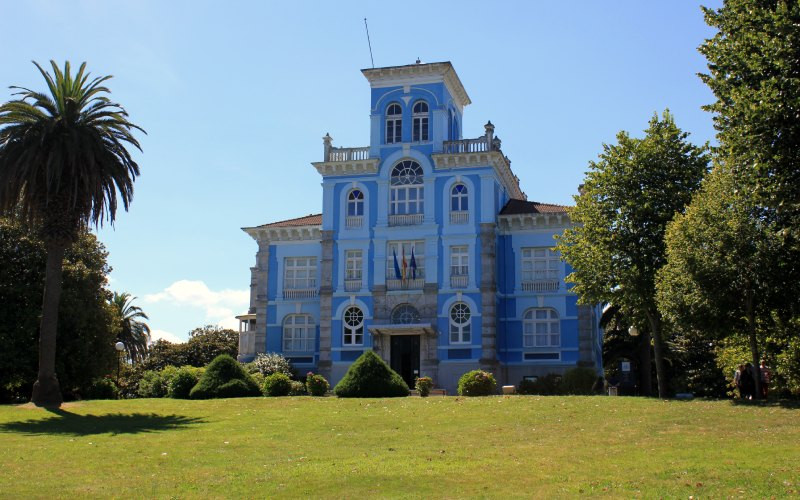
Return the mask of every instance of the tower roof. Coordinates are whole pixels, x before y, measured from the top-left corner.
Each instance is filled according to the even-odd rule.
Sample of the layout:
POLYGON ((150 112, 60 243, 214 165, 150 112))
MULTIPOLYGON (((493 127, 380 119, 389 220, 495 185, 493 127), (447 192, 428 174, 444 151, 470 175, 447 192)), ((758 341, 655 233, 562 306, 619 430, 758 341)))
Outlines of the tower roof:
POLYGON ((454 100, 462 108, 470 104, 471 101, 450 61, 430 63, 418 63, 409 65, 362 69, 362 73, 374 88, 408 85, 408 84, 431 83, 443 81, 454 100))

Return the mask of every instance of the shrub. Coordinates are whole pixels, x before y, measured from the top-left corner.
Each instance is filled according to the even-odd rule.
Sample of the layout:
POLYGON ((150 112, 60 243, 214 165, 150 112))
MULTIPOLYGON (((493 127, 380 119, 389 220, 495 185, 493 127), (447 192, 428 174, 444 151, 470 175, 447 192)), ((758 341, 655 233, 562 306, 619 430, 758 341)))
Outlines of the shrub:
POLYGON ((288 396, 291 389, 291 381, 288 376, 282 373, 274 373, 266 377, 264 381, 263 390, 264 395, 272 397, 288 396))
POLYGON ((334 389, 334 393, 340 397, 401 397, 408 396, 409 391, 408 387, 401 377, 395 372, 372 350, 366 350, 350 367, 343 378, 334 389))
MULTIPOLYGON (((265 377, 261 373, 256 370, 255 373, 247 372, 261 390, 263 395, 267 395, 263 393, 265 377)), ((246 365, 242 367, 247 371, 246 365)))
POLYGON ((309 372, 306 377, 306 391, 312 396, 324 396, 330 388, 328 381, 323 376, 309 372))
POLYGON ((191 367, 181 367, 171 379, 169 386, 168 397, 176 399, 189 399, 190 390, 197 384, 199 378, 197 371, 198 369, 191 367))
POLYGON ((275 373, 281 373, 291 378, 293 374, 293 370, 288 360, 281 355, 276 353, 263 353, 258 355, 252 363, 255 368, 263 375, 267 377, 275 373))
POLYGON ((169 386, 162 375, 161 371, 150 370, 143 372, 138 384, 138 395, 143 398, 162 398, 167 395, 169 386))
MULTIPOLYGON (((292 380, 290 383, 290 389, 289 396, 302 396, 307 394, 306 390, 306 386, 303 382, 299 381, 292 380)), ((325 390, 327 392, 327 386, 325 390)), ((326 383, 327 385, 327 380, 326 383)))
POLYGON ((119 389, 113 381, 107 378, 99 378, 94 380, 87 390, 86 398, 94 400, 105 399, 119 399, 119 389))
POLYGON ((429 377, 420 377, 416 379, 416 389, 421 397, 427 397, 430 393, 430 391, 433 386, 433 380, 429 377))
POLYGON ((262 393, 253 379, 248 375, 237 361, 226 353, 214 359, 206 368, 202 376, 190 392, 190 399, 204 399, 226 397, 258 396, 262 393))
POLYGON ((556 395, 561 393, 561 375, 551 373, 534 380, 527 380, 523 379, 519 384, 517 393, 521 394, 538 395, 556 395))
POLYGON ((497 384, 492 374, 481 370, 473 370, 462 375, 458 383, 458 394, 462 396, 487 396, 495 393, 497 384))
POLYGON ((586 367, 575 367, 565 372, 561 383, 563 393, 573 395, 590 395, 593 393, 592 389, 597 378, 595 371, 586 367))

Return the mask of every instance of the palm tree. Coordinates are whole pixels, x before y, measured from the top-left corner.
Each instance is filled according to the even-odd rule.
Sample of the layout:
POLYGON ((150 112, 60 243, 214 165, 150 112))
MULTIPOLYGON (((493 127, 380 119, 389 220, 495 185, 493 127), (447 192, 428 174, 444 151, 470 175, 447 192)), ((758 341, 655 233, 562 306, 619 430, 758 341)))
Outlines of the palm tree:
POLYGON ((0 213, 19 215, 39 228, 46 247, 47 257, 39 346, 39 373, 33 388, 32 402, 40 406, 60 406, 62 397, 55 371, 56 334, 61 286, 63 256, 66 248, 76 239, 79 230, 89 225, 100 226, 105 220, 114 225, 118 194, 126 211, 133 197, 133 182, 139 174, 139 167, 126 149, 127 144, 142 149, 132 134, 134 129, 145 131, 128 121, 128 116, 123 108, 105 96, 111 92, 102 84, 112 76, 98 77, 90 80, 83 63, 73 78, 69 62, 65 63, 63 73, 52 60, 53 76, 34 62, 47 84, 50 95, 15 86, 17 98, 0 106, 0 213))
POLYGON ((138 319, 149 319, 139 306, 133 306, 133 302, 138 297, 132 297, 126 292, 120 293, 114 292, 111 303, 119 315, 120 332, 117 336, 117 341, 124 343, 127 356, 133 364, 144 361, 147 353, 148 344, 150 340, 150 329, 148 325, 138 319))

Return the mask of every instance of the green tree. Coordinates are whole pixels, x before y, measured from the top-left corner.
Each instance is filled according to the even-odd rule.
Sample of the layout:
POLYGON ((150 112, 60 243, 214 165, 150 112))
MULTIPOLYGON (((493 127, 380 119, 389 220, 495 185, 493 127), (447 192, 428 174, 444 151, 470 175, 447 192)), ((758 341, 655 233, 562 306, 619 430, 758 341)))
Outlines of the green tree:
POLYGON ((63 73, 52 60, 53 76, 34 62, 47 84, 49 95, 24 88, 14 87, 19 98, 0 105, 0 213, 17 214, 29 221, 38 223, 47 253, 46 269, 39 340, 39 368, 31 399, 36 405, 58 407, 62 400, 55 364, 59 305, 62 287, 63 261, 66 248, 75 241, 82 228, 90 224, 97 226, 106 220, 113 224, 117 208, 117 195, 126 211, 133 196, 133 181, 139 174, 139 167, 126 149, 126 144, 141 148, 131 131, 140 128, 128 121, 126 111, 105 96, 109 91, 103 84, 110 76, 98 77, 90 80, 83 63, 73 78, 69 62, 65 63, 63 73))
POLYGON ((116 311, 118 316, 120 329, 116 340, 124 344, 128 359, 134 364, 140 363, 146 358, 150 336, 150 329, 148 325, 140 320, 145 320, 149 319, 140 307, 133 305, 133 301, 137 299, 126 292, 120 293, 114 292, 111 302, 116 311))
POLYGON ((184 343, 173 343, 160 339, 150 345, 148 357, 143 367, 148 370, 160 370, 167 366, 179 366, 189 365, 197 367, 204 367, 221 354, 225 354, 235 358, 238 352, 238 332, 213 325, 207 325, 203 327, 196 328, 189 333, 189 340, 184 343))
MULTIPOLYGON (((71 398, 85 395, 93 380, 110 373, 116 368, 116 353, 113 346, 117 331, 114 311, 108 303, 111 294, 105 287, 108 273, 107 252, 92 234, 82 230, 75 242, 65 251, 62 294, 58 327, 58 342, 60 347, 55 359, 55 367, 65 396, 71 398)), ((0 217, 0 346, 0 402, 17 402, 30 396, 30 390, 37 378, 37 339, 44 281, 45 247, 38 231, 26 227, 18 221, 0 217)))
POLYGON ((626 317, 644 333, 652 336, 660 397, 667 397, 668 387, 664 363, 665 351, 661 317, 655 300, 655 275, 666 261, 664 235, 668 222, 689 203, 708 168, 707 148, 693 145, 687 141, 688 134, 678 129, 670 112, 665 110, 661 119, 656 114, 650 121, 643 139, 634 138, 624 131, 617 134, 617 145, 604 145, 598 161, 591 162, 583 187, 570 214, 574 227, 566 230, 558 239, 557 248, 573 270, 566 280, 575 284, 574 290, 583 304, 607 302, 618 306, 626 317))
MULTIPOLYGON (((768 222, 763 218, 751 192, 743 187, 732 172, 723 165, 717 165, 704 182, 702 190, 696 195, 684 214, 679 214, 666 230, 667 264, 660 270, 658 278, 658 301, 661 312, 676 326, 695 335, 709 335, 711 340, 719 340, 738 333, 747 336, 753 364, 757 369, 760 359, 758 333, 759 324, 769 323, 773 305, 770 301, 779 296, 781 291, 775 290, 776 279, 771 274, 773 261, 777 254, 778 241, 768 222)), ((757 391, 760 395, 760 379, 756 377, 757 391)))

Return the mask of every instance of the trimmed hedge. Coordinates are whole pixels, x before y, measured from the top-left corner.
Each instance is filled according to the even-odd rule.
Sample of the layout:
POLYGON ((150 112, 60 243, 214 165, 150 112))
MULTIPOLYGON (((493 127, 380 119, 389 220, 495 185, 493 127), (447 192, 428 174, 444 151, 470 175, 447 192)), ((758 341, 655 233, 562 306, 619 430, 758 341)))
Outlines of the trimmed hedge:
POLYGON ((350 367, 344 377, 334 388, 334 392, 337 396, 345 398, 350 397, 359 397, 363 398, 374 397, 406 397, 409 393, 409 388, 403 379, 394 371, 372 350, 366 350, 350 367))
POLYGON ((191 390, 197 383, 204 369, 185 366, 179 369, 169 382, 168 397, 176 399, 189 399, 191 390))
POLYGON ((265 378, 263 386, 263 392, 265 396, 276 397, 288 396, 292 388, 291 381, 288 376, 282 373, 273 373, 265 378))
POLYGON ((492 374, 481 370, 473 370, 462 375, 458 383, 458 394, 461 396, 487 396, 495 393, 497 389, 497 384, 492 374))
POLYGON ((223 354, 214 359, 206 368, 204 374, 190 392, 190 399, 231 398, 235 397, 258 396, 262 393, 255 381, 247 374, 239 363, 229 355, 223 354))

